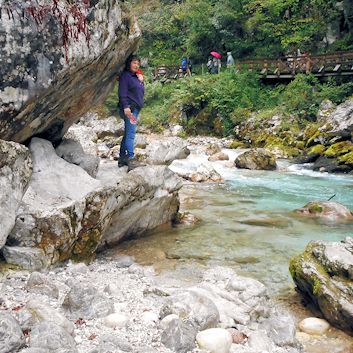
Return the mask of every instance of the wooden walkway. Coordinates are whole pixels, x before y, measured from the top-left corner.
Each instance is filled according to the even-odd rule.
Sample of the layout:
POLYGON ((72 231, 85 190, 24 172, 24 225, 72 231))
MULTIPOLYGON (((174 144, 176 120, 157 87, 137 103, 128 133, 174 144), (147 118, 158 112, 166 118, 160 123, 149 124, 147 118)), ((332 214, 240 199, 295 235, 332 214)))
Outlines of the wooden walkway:
MULTIPOLYGON (((353 51, 347 51, 345 52, 339 52, 317 55, 313 56, 305 53, 300 56, 291 56, 275 59, 265 59, 243 60, 237 61, 235 67, 239 72, 250 71, 257 72, 261 74, 264 79, 291 79, 300 73, 311 73, 317 77, 344 76, 353 76, 353 51)), ((188 72, 184 74, 179 66, 160 66, 153 69, 153 76, 154 80, 162 80, 183 78, 189 76, 188 72)))
POLYGON ((311 73, 318 77, 341 76, 353 76, 353 51, 349 51, 345 52, 337 52, 312 56, 308 54, 304 54, 298 57, 292 56, 276 59, 267 59, 245 60, 237 61, 236 66, 238 71, 253 71, 261 73, 264 78, 275 79, 283 78, 284 79, 290 79, 301 73, 311 73))

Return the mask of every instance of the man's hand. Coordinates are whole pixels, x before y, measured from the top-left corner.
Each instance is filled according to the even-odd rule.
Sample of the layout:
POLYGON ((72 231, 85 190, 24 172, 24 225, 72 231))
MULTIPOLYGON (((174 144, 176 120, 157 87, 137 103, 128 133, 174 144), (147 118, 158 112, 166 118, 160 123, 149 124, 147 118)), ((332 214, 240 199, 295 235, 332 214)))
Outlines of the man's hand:
POLYGON ((132 113, 130 108, 124 108, 124 113, 129 119, 131 124, 136 124, 136 118, 132 113))

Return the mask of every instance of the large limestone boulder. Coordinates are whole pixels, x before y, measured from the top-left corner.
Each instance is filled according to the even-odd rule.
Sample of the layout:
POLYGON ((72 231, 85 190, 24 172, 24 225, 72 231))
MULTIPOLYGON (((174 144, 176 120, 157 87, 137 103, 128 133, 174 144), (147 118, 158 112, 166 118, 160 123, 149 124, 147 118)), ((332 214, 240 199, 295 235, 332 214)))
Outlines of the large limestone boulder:
POLYGON ((235 161, 235 164, 237 168, 256 170, 274 170, 277 168, 275 156, 270 152, 264 149, 252 149, 245 152, 238 156, 235 161))
POLYGON ((171 221, 177 213, 179 206, 178 191, 182 185, 179 178, 165 166, 150 166, 137 169, 128 173, 124 170, 118 168, 116 163, 102 165, 103 173, 97 173, 100 180, 92 178, 81 168, 58 157, 51 143, 43 139, 33 138, 30 145, 34 166, 32 178, 19 210, 14 227, 3 250, 3 254, 7 262, 18 264, 26 268, 37 269, 71 257, 80 258, 90 257, 98 247, 118 242, 129 235, 138 235, 161 224, 171 221))
POLYGON ((128 55, 136 49, 140 34, 137 24, 122 1, 99 0, 89 2, 80 0, 78 7, 81 15, 88 20, 79 26, 79 16, 70 14, 68 2, 64 0, 58 0, 58 11, 45 11, 48 1, 40 0, 35 2, 33 12, 44 14, 44 20, 38 25, 28 9, 28 2, 14 1, 10 2, 13 16, 1 16, 0 29, 3 38, 0 50, 0 131, 0 138, 20 142, 26 141, 34 135, 44 137, 52 141, 58 141, 72 124, 91 108, 102 102, 115 84, 115 77, 121 70, 128 55), (64 33, 59 17, 69 22, 64 33), (22 13, 27 14, 23 18, 22 13))
POLYGON ((290 271, 297 288, 319 308, 326 319, 332 324, 348 332, 353 333, 353 238, 347 237, 344 241, 338 242, 332 242, 320 241, 310 242, 303 253, 293 258, 290 263, 290 271))
POLYGON ((159 141, 153 141, 147 146, 146 153, 148 163, 160 165, 164 164, 168 165, 172 163, 175 159, 184 159, 191 153, 187 147, 187 142, 182 139, 177 137, 173 137, 165 140, 159 141))
POLYGON ((8 235, 15 224, 16 212, 29 183, 32 172, 32 163, 29 150, 25 146, 12 142, 7 142, 0 139, 0 250, 4 245, 8 235))

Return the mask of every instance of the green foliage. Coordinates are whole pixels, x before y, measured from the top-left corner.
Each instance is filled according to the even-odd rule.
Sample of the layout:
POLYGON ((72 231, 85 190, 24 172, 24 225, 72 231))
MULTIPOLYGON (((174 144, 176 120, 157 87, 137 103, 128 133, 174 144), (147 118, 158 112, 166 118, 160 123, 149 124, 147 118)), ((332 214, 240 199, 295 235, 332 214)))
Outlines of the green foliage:
POLYGON ((180 63, 182 57, 186 55, 192 58, 195 63, 205 62, 210 51, 215 50, 224 54, 231 50, 235 58, 254 57, 275 57, 293 52, 297 49, 314 53, 330 50, 343 50, 352 49, 353 27, 353 12, 352 0, 344 0, 343 7, 337 6, 337 0, 243 0, 239 1, 229 0, 196 0, 174 1, 151 0, 147 2, 142 0, 129 0, 130 5, 139 18, 139 22, 143 32, 143 38, 140 48, 140 55, 149 58, 150 65, 169 64, 175 64, 180 63), (329 27, 338 31, 338 40, 330 46, 323 41, 328 33, 329 27))
MULTIPOLYGON (((280 85, 273 87, 263 84, 258 76, 252 73, 236 73, 233 69, 217 75, 207 75, 194 77, 190 79, 183 79, 166 84, 155 82, 146 84, 146 106, 141 114, 142 122, 153 129, 158 130, 172 122, 182 124, 190 135, 203 133, 207 134, 228 135, 232 134, 234 127, 249 119, 252 113, 256 113, 257 125, 261 125, 261 120, 269 118, 278 113, 296 117, 300 126, 305 126, 309 121, 314 120, 321 102, 325 99, 330 99, 336 104, 340 103, 353 94, 353 82, 339 84, 332 79, 325 83, 321 83, 314 77, 310 75, 298 75, 289 85, 280 85)), ((290 122, 286 125, 284 121, 283 130, 290 130, 294 128, 290 122)))

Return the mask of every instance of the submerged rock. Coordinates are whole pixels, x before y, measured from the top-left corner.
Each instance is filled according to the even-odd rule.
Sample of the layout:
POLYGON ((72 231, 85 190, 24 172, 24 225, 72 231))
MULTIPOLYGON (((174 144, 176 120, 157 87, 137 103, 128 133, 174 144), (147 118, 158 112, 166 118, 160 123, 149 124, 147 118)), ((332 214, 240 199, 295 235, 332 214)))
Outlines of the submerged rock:
MULTIPOLYGON (((87 33, 79 33, 76 40, 69 38, 67 44, 63 45, 63 31, 61 20, 57 20, 50 12, 41 25, 36 24, 37 19, 30 15, 22 17, 22 11, 25 11, 26 2, 13 2, 13 16, 2 16, 0 27, 3 39, 0 54, 2 61, 0 72, 0 138, 20 142, 26 141, 34 135, 43 137, 52 141, 59 141, 69 127, 91 108, 104 101, 115 83, 115 76, 120 72, 128 55, 135 50, 140 37, 140 31, 135 21, 121 1, 108 2, 103 0, 97 0, 92 2, 86 2, 77 8, 86 17, 87 33), (45 43, 45 45, 35 45, 35 43, 45 43), (90 35, 88 40, 88 32, 95 35, 90 35)), ((67 2, 60 0, 57 7, 62 11, 61 18, 70 18, 67 2)), ((38 0, 33 11, 38 11, 47 5, 46 0, 38 0)), ((68 22, 66 31, 77 33, 76 23, 68 22)))
POLYGON ((29 151, 25 146, 12 142, 7 142, 0 139, 0 226, 0 249, 5 245, 8 235, 15 224, 16 214, 17 210, 19 207, 23 196, 28 186, 32 172, 32 162, 29 151))
POLYGON ((301 215, 308 217, 312 217, 326 219, 332 221, 353 221, 353 216, 351 211, 343 205, 336 202, 330 201, 312 201, 307 204, 301 208, 296 210, 295 212, 301 215))
POLYGON ((270 152, 264 149, 252 149, 241 154, 236 158, 235 163, 236 167, 238 168, 256 170, 275 170, 277 167, 275 155, 270 152))
POLYGON ((297 256, 291 259, 290 266, 290 272, 298 289, 314 303, 319 308, 323 315, 331 324, 351 333, 353 333, 353 239, 348 237, 344 241, 338 242, 332 242, 320 241, 310 242, 303 254, 297 256))

